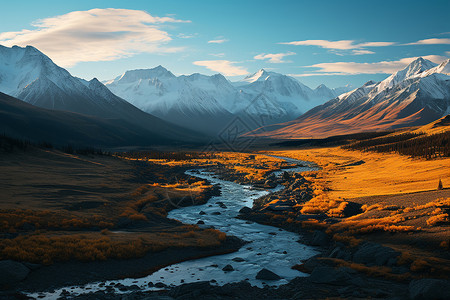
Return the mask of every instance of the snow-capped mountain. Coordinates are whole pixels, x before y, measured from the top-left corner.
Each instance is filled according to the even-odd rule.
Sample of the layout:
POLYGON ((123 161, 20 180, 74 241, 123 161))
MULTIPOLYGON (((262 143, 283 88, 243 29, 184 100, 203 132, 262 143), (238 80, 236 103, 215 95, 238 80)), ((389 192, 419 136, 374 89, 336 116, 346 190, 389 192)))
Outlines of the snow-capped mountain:
POLYGON ((194 137, 195 133, 183 129, 142 111, 114 94, 95 78, 89 81, 74 77, 66 70, 53 63, 51 59, 35 48, 30 46, 24 48, 16 46, 9 48, 0 45, 0 92, 4 93, 39 107, 54 110, 68 111, 103 118, 122 120, 134 125, 142 127, 152 132, 165 131, 165 137, 185 140, 194 137))
POLYGON ((145 111, 172 122, 180 125, 210 133, 215 133, 226 125, 231 119, 234 116, 219 103, 222 97, 234 92, 233 88, 229 83, 222 75, 206 76, 198 74, 177 77, 161 66, 151 69, 146 69, 126 71, 124 74, 110 81, 106 82, 106 86, 115 94, 127 100, 134 105, 145 111))
POLYGON ((374 82, 370 81, 358 88, 343 94, 319 106, 312 109, 295 120, 281 124, 274 125, 249 133, 253 135, 280 138, 322 137, 331 135, 365 131, 383 130, 408 126, 422 125, 440 118, 450 113, 450 86, 449 63, 448 59, 439 65, 422 58, 418 58, 412 62, 405 68, 393 74, 381 82, 374 82))
POLYGON ((224 129, 234 118, 239 117, 250 129, 273 123, 291 120, 311 108, 337 96, 335 92, 324 86, 317 92, 302 84, 293 78, 273 72, 268 72, 263 69, 239 82, 231 83, 221 74, 209 76, 196 73, 191 75, 176 76, 161 66, 152 69, 134 70, 128 71, 105 84, 112 92, 145 111, 180 125, 210 133, 217 133, 224 129))

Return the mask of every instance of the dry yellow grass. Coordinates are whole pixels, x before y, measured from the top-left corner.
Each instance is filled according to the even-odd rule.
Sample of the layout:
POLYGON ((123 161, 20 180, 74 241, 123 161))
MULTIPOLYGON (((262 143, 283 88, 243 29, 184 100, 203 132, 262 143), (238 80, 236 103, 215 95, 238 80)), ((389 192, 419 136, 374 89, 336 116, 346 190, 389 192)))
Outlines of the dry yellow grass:
POLYGON ((249 182, 263 180, 266 174, 270 172, 284 167, 288 165, 284 160, 264 155, 232 152, 213 152, 209 157, 184 160, 156 159, 139 159, 162 165, 174 167, 175 166, 191 166, 197 168, 222 166, 222 168, 227 169, 237 174, 242 174, 245 180, 249 182))
POLYGON ((338 147, 312 149, 278 151, 268 152, 271 154, 315 162, 323 169, 317 173, 319 178, 318 182, 331 190, 326 193, 330 199, 348 199, 365 196, 384 195, 432 190, 436 189, 440 178, 444 187, 450 187, 450 158, 433 160, 413 159, 395 154, 387 154, 344 150, 338 147), (357 165, 351 165, 364 160, 364 163, 357 165))
POLYGON ((195 226, 180 226, 173 231, 136 233, 131 235, 127 233, 101 232, 93 232, 73 233, 69 232, 47 233, 36 233, 17 237, 13 239, 0 239, 0 258, 46 264, 50 264, 56 261, 66 261, 72 259, 84 261, 106 260, 111 258, 122 259, 141 257, 150 251, 155 252, 171 247, 205 247, 218 246, 226 237, 225 233, 212 229, 202 230, 195 226))

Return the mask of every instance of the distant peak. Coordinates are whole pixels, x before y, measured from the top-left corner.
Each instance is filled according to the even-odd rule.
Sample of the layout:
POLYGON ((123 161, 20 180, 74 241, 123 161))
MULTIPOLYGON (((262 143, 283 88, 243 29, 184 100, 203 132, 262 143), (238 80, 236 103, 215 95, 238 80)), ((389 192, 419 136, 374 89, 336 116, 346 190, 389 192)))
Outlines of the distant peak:
POLYGON ((323 89, 328 89, 328 87, 324 84, 319 84, 321 85, 317 86, 316 90, 323 89))
POLYGON ((102 84, 98 79, 94 77, 94 78, 89 81, 91 84, 102 84))
POLYGON ((374 80, 370 80, 364 84, 363 87, 365 87, 370 86, 375 84, 377 82, 372 81, 374 80))
POLYGON ((141 69, 129 70, 124 73, 119 79, 120 81, 125 82, 132 82, 144 79, 162 78, 163 77, 167 78, 176 77, 172 73, 165 68, 160 65, 156 67, 151 69, 141 69))
POLYGON ((262 68, 263 69, 261 69, 255 73, 244 78, 242 81, 245 81, 251 83, 258 81, 262 81, 266 80, 269 76, 276 75, 277 75, 277 73, 271 72, 269 72, 262 68))
POLYGON ((161 65, 158 65, 158 66, 150 70, 161 70, 169 72, 168 71, 168 70, 161 65))

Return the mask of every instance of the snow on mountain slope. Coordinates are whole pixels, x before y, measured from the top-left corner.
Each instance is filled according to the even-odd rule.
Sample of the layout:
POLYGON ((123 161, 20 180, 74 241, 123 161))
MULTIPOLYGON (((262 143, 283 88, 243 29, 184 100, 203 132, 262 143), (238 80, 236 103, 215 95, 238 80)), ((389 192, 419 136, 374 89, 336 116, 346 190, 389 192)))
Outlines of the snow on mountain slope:
POLYGON ((233 116, 229 111, 222 106, 219 102, 230 93, 234 93, 234 89, 222 75, 206 76, 198 74, 176 77, 171 72, 160 66, 152 69, 127 71, 121 76, 106 83, 106 86, 115 94, 125 99, 141 109, 171 122, 208 133, 215 133, 228 123, 233 116))
POLYGON ((386 79, 378 83, 370 81, 361 87, 353 90, 312 109, 295 120, 285 123, 266 127, 247 134, 252 135, 279 138, 322 137, 333 135, 364 131, 383 130, 401 127, 421 125, 434 121, 448 113, 450 105, 450 77, 447 72, 449 59, 438 66, 433 63, 422 58, 418 58, 412 62, 405 68, 393 74, 386 79))
POLYGON ((169 71, 159 65, 158 67, 151 69, 128 71, 112 80, 106 82, 106 86, 114 93, 147 112, 154 114, 169 121, 196 129, 207 130, 211 133, 217 132, 224 129, 230 121, 238 116, 247 123, 249 127, 256 128, 266 124, 290 120, 313 107, 335 97, 336 93, 324 86, 319 91, 314 91, 291 77, 273 72, 268 72, 263 69, 237 83, 231 83, 221 74, 209 76, 198 74, 175 76, 169 71), (265 120, 262 124, 261 117, 265 120))
POLYGON ((95 78, 88 81, 71 76, 69 72, 53 63, 48 57, 34 47, 28 46, 24 48, 16 46, 9 48, 0 45, 0 91, 36 106, 48 109, 74 112, 103 118, 124 120, 136 126, 144 127, 148 130, 155 132, 164 130, 166 137, 181 140, 194 141, 198 138, 197 134, 174 125, 142 111, 114 94, 95 78))

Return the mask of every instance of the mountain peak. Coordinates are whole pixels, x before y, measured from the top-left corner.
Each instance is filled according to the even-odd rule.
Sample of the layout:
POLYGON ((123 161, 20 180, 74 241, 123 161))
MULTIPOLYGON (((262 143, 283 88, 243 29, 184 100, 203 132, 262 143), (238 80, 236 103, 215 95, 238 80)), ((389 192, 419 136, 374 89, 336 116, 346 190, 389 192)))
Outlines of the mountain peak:
POLYGON ((251 83, 258 81, 263 81, 265 80, 272 75, 277 75, 277 73, 273 72, 268 72, 264 69, 261 69, 255 73, 244 78, 242 81, 246 82, 251 83))
POLYGON ((376 91, 377 93, 388 88, 390 88, 403 81, 410 78, 417 76, 422 73, 437 66, 438 65, 422 57, 418 57, 407 65, 405 68, 393 74, 384 80, 377 86, 376 91))
POLYGON ((413 61, 404 69, 398 72, 405 71, 406 71, 406 78, 411 76, 412 75, 420 73, 436 66, 436 64, 422 57, 419 57, 413 61))
POLYGON ((324 84, 319 84, 321 85, 317 86, 315 90, 329 90, 329 88, 324 84))
POLYGON ((376 84, 376 82, 372 80, 370 80, 366 82, 363 86, 364 87, 370 86, 376 84))
POLYGON ((160 65, 156 67, 151 69, 141 69, 129 70, 124 73, 119 79, 119 81, 124 82, 133 82, 144 79, 151 79, 159 77, 170 78, 176 77, 175 76, 175 75, 160 65))

